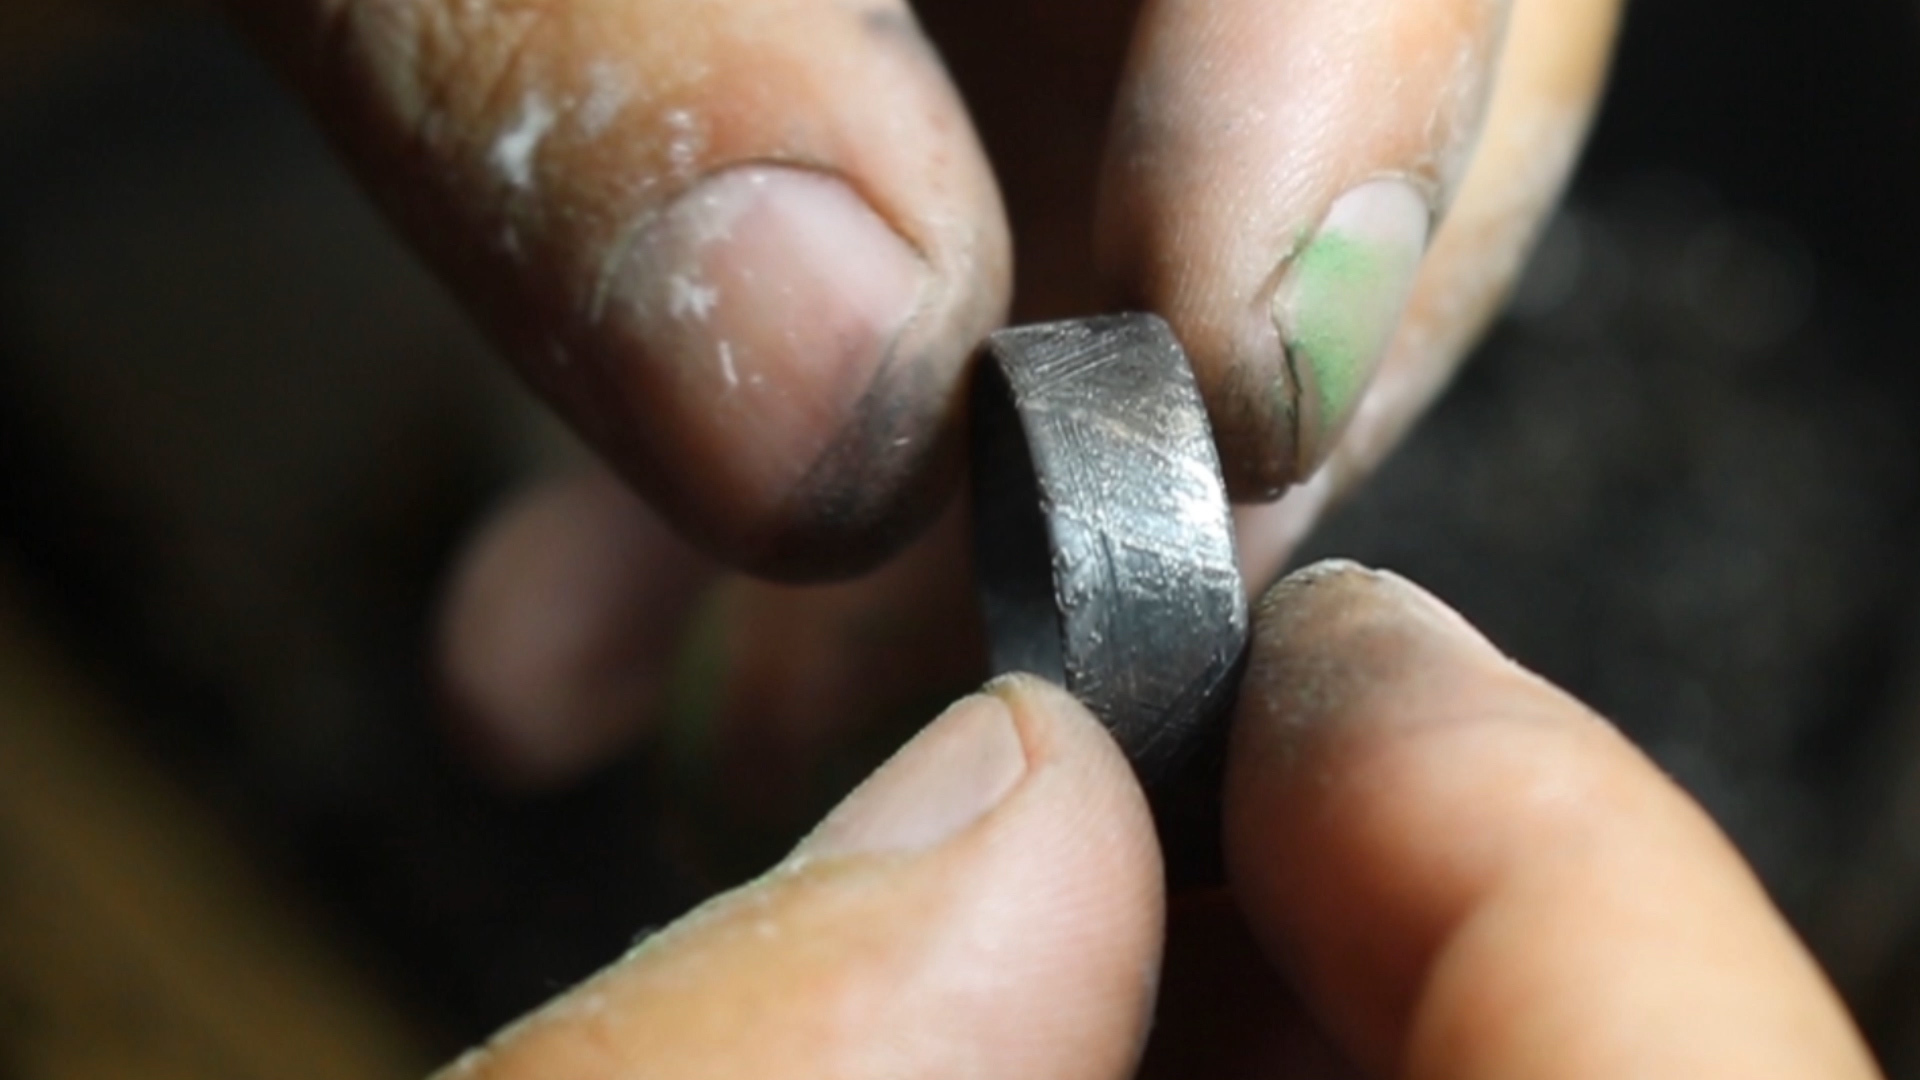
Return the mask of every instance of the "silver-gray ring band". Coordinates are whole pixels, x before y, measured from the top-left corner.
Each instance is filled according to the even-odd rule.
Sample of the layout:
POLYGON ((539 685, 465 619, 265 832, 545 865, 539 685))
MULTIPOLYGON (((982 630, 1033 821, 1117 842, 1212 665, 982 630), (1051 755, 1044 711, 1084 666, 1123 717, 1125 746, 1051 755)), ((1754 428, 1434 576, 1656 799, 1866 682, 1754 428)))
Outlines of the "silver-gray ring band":
POLYGON ((1014 328, 990 336, 974 387, 972 406, 976 565, 994 672, 1027 671, 1063 684, 1105 723, 1149 785, 1172 775, 1212 728, 1231 693, 1247 640, 1248 611, 1237 563, 1229 504, 1207 418, 1190 366, 1170 327, 1155 315, 1128 314, 1014 328))

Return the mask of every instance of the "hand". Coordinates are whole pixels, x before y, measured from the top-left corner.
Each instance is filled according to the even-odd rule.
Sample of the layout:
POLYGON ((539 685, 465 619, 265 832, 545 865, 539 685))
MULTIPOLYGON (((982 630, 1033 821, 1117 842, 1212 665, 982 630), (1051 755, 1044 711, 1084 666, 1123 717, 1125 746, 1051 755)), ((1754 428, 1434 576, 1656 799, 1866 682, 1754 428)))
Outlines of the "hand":
MULTIPOLYGON (((1236 497, 1257 502, 1240 516, 1244 574, 1256 591, 1271 579, 1324 506, 1376 464, 1441 386, 1492 311, 1572 165, 1598 93, 1620 0, 924 0, 917 19, 899 0, 231 0, 227 5, 305 92, 370 189, 545 398, 597 449, 621 480, 586 472, 517 501, 475 548, 451 592, 444 654, 454 703, 498 769, 522 780, 561 780, 659 725, 661 687, 717 564, 796 579, 861 571, 897 552, 951 502, 963 368, 973 346, 1010 311, 1028 319, 1139 305, 1167 316, 1191 353, 1236 497)), ((742 788, 770 787, 819 746, 977 678, 977 651, 965 643, 965 558, 949 523, 874 582, 811 593, 732 585, 721 601, 723 683, 709 723, 742 788)))
POLYGON ((902 0, 229 0, 229 6, 304 89, 373 192, 547 399, 683 532, 734 566, 803 577, 865 568, 909 539, 943 502, 952 475, 957 387, 967 355, 1008 310, 1018 233, 1022 314, 1083 314, 1117 300, 1166 314, 1191 352, 1237 496, 1269 500, 1334 457, 1333 488, 1374 459, 1431 395, 1489 314, 1573 161, 1597 94, 1619 0, 1054 0, 928 0, 929 38, 902 0), (948 54, 1007 185, 1011 230, 994 174, 935 44, 948 54))
POLYGON ((1133 1075, 1146 1042, 1143 1075, 1212 1078, 1257 1076, 1866 1078, 1877 1072, 1836 998, 1732 848, 1702 812, 1603 720, 1502 657, 1459 616, 1402 579, 1326 563, 1288 578, 1265 601, 1233 736, 1226 790, 1227 893, 1164 908, 1158 853, 1140 790, 1105 732, 1063 692, 1026 679, 1003 681, 953 707, 849 798, 774 872, 694 912, 450 1069, 458 1077, 1015 1077, 1086 1080, 1133 1075))

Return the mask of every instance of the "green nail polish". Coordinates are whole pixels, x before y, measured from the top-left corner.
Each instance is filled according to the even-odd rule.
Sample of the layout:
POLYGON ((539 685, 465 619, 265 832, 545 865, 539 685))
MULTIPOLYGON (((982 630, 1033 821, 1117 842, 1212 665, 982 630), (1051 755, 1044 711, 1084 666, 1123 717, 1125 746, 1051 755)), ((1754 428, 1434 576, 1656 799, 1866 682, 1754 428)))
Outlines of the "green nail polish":
POLYGON ((1387 349, 1409 299, 1428 237, 1430 215, 1424 198, 1404 180, 1380 180, 1357 186, 1335 201, 1315 235, 1296 252, 1274 300, 1272 312, 1286 350, 1288 411, 1294 418, 1295 479, 1304 479, 1322 462, 1345 427, 1387 349))

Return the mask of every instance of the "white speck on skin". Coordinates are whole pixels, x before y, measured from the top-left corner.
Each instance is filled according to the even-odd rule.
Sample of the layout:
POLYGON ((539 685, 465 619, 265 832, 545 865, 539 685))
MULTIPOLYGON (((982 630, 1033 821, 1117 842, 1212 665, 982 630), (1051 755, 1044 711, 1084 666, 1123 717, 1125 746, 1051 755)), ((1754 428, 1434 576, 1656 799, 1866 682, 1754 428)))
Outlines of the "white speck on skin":
POLYGON ((730 342, 721 341, 718 346, 718 351, 722 375, 729 389, 738 389, 740 381, 730 342))
POLYGON ((596 138, 605 133, 633 96, 632 88, 622 69, 614 64, 605 61, 592 63, 587 70, 588 92, 574 116, 582 133, 589 138, 596 138))
MULTIPOLYGON (((700 266, 709 248, 732 241, 736 222, 757 200, 695 188, 684 196, 662 219, 647 211, 629 223, 605 250, 583 313, 587 323, 597 325, 605 318, 609 304, 620 298, 631 299, 635 273, 653 278, 659 273, 657 241, 641 242, 664 234, 679 266, 700 266)), ((704 321, 719 299, 719 291, 684 275, 671 275, 666 282, 665 308, 672 317, 692 316, 704 321)), ((657 285, 647 285, 641 302, 651 311, 662 304, 657 285)), ((754 173, 747 180, 754 187, 765 185, 765 175, 754 173)), ((755 277, 749 268, 738 271, 748 284, 755 277)))
POLYGON ((667 151, 669 163, 674 173, 681 176, 691 176, 699 158, 706 148, 706 133, 698 118, 688 109, 674 109, 667 112, 664 119, 669 132, 667 151))
POLYGON ((526 96, 514 121, 495 142, 490 153, 490 160, 499 176, 516 190, 528 190, 533 184, 534 155, 556 121, 555 112, 542 95, 535 91, 526 96))
POLYGON ((720 300, 718 290, 685 275, 675 274, 669 278, 669 313, 673 318, 684 319, 690 318, 705 323, 720 300))

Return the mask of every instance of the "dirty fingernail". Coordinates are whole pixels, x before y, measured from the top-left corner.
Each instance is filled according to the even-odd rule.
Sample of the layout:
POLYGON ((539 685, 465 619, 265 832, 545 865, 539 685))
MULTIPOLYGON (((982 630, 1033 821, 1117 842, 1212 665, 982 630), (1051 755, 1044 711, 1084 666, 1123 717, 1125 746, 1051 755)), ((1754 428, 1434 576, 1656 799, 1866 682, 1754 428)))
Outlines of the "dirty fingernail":
POLYGON ((1025 752, 1010 710, 997 696, 982 694, 961 700, 915 738, 834 810, 794 852, 796 860, 927 850, 956 835, 996 807, 1018 783, 1027 768, 1025 752))
MULTIPOLYGON (((1486 652, 1491 659, 1505 660, 1466 618, 1422 587, 1398 574, 1338 558, 1323 560, 1294 571, 1272 588, 1261 604, 1265 622, 1284 628, 1307 627, 1304 639, 1318 645, 1341 640, 1346 632, 1362 627, 1390 627, 1398 634, 1414 634, 1486 652)), ((1339 651, 1339 645, 1327 645, 1330 650, 1339 651)))
POLYGON ((1250 735, 1280 745, 1308 738, 1327 724, 1365 713, 1369 703, 1417 694, 1445 703, 1456 688, 1514 671, 1513 664, 1459 613, 1404 577, 1341 560, 1318 562, 1289 575, 1264 596, 1256 619, 1259 629, 1242 697, 1244 714, 1270 720, 1249 725, 1250 735))
POLYGON ((1425 197, 1405 180, 1383 179, 1366 182, 1336 198, 1314 235, 1295 252, 1274 297, 1271 312, 1286 352, 1284 393, 1288 396, 1294 423, 1293 474, 1297 482, 1317 470, 1348 423, 1390 343, 1412 293, 1417 272, 1429 238, 1432 217, 1425 197))
POLYGON ((729 502, 762 513, 780 505, 847 425, 914 314, 931 275, 921 256, 847 184, 828 174, 787 167, 749 164, 708 177, 677 199, 638 236, 600 305, 638 339, 648 371, 637 399, 668 451, 729 502))

